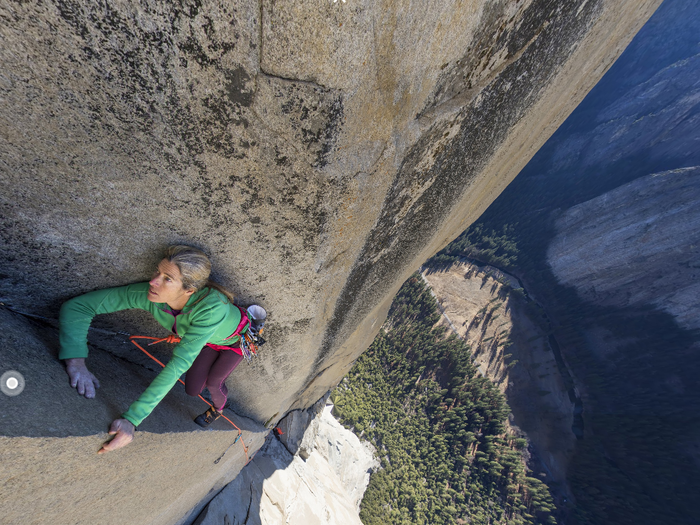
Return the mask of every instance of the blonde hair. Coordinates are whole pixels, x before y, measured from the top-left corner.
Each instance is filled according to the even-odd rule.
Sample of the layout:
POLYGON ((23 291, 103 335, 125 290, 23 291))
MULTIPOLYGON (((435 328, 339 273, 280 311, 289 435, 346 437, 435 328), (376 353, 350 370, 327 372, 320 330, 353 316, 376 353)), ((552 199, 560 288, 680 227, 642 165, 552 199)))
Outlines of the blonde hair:
POLYGON ((234 302, 234 295, 219 284, 209 279, 211 271, 211 263, 207 255, 202 251, 194 247, 183 245, 174 245, 167 248, 165 255, 166 259, 177 266, 180 272, 183 286, 186 290, 194 289, 196 291, 206 288, 214 289, 225 295, 228 300, 232 303, 234 302))

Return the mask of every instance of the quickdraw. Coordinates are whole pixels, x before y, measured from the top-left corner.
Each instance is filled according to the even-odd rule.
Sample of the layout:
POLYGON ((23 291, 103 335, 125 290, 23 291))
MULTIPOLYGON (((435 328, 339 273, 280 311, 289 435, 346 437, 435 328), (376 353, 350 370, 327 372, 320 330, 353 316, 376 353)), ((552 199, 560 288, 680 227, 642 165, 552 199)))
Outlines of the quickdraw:
POLYGON ((253 305, 247 308, 245 312, 250 321, 249 327, 247 331, 241 335, 240 345, 242 354, 249 363, 256 356, 260 346, 266 342, 262 335, 267 314, 263 308, 257 305, 253 305))
POLYGON ((262 337, 262 328, 256 332, 252 326, 241 336, 241 348, 242 354, 249 363, 253 357, 256 357, 260 346, 266 342, 262 337))

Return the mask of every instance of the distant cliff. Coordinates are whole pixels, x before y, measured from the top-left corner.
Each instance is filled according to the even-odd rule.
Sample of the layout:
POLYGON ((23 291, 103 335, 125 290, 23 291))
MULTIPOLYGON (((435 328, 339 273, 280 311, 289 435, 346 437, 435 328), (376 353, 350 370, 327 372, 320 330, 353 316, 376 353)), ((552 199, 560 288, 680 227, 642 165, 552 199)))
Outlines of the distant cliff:
POLYGON ((526 434, 535 456, 530 467, 555 488, 555 494, 565 497, 571 497, 567 482, 567 468, 575 447, 576 436, 572 430, 575 408, 569 394, 570 385, 562 375, 548 339, 548 323, 538 308, 527 309, 528 302, 522 292, 513 294, 514 289, 520 289, 517 281, 513 283, 495 268, 485 265, 481 267, 465 261, 443 272, 425 271, 424 276, 434 293, 443 314, 441 323, 459 335, 467 344, 480 372, 494 382, 506 396, 512 415, 509 419, 509 425, 517 427, 526 434))
POLYGON ((575 287, 582 298, 589 302, 620 307, 651 305, 670 313, 683 328, 700 329, 700 167, 691 167, 647 176, 571 208, 561 215, 555 223, 557 233, 549 247, 547 255, 554 274, 562 283, 575 287))

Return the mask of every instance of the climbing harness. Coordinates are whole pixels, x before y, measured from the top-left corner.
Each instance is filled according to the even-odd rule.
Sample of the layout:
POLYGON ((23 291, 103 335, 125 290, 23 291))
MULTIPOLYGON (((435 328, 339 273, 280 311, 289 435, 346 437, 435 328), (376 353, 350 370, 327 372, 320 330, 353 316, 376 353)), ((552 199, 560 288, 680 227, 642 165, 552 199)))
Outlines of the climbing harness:
MULTIPOLYGON (((265 343, 262 334, 267 314, 264 308, 257 305, 252 305, 246 309, 236 305, 241 313, 241 321, 232 335, 226 339, 231 339, 237 335, 240 336, 240 345, 242 354, 249 363, 254 356, 255 357, 260 346, 265 343), (248 329, 241 333, 247 325, 248 329)), ((147 346, 163 342, 170 343, 179 343, 181 339, 174 334, 163 338, 144 336, 130 336, 129 338, 132 343, 163 368, 166 366, 139 344, 135 339, 147 339, 152 341, 147 346)), ((224 415, 220 415, 239 432, 232 444, 213 463, 217 465, 231 447, 240 439, 246 456, 246 465, 253 459, 248 457, 248 448, 242 438, 242 430, 224 415)), ((198 397, 211 407, 214 405, 200 395, 198 397)), ((177 379, 181 384, 185 385, 184 381, 177 379)))
MULTIPOLYGON (((152 359, 164 368, 165 365, 140 345, 135 339, 147 339, 153 341, 146 346, 151 346, 160 342, 173 343, 178 343, 181 339, 174 335, 170 335, 164 338, 151 337, 147 336, 138 336, 134 335, 129 337, 130 341, 152 359)), ((241 429, 234 424, 229 418, 222 414, 221 416, 235 428, 238 430, 238 434, 234 441, 214 463, 217 464, 234 443, 235 444, 240 438, 246 457, 246 464, 250 461, 248 454, 248 448, 243 441, 241 429)), ((200 395, 198 397, 201 399, 211 407, 213 407, 213 405, 200 395)), ((184 381, 177 379, 181 384, 185 385, 184 381)))

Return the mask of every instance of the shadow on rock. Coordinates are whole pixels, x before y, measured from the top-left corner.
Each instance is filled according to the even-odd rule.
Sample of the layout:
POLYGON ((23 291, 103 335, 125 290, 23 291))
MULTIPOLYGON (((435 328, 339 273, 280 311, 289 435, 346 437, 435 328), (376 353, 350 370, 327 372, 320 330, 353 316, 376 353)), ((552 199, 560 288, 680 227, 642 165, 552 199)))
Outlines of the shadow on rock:
MULTIPOLYGON (((0 309, 0 359, 2 363, 1 373, 11 370, 18 372, 25 378, 25 388, 18 396, 0 395, 0 435, 11 437, 54 437, 87 436, 106 432, 111 422, 118 417, 137 399, 159 372, 158 364, 148 367, 133 363, 122 356, 128 353, 142 354, 125 340, 122 347, 112 353, 90 345, 90 356, 86 362, 101 384, 94 399, 85 399, 71 387, 63 363, 57 358, 58 332, 54 327, 37 323, 5 309, 0 309)), ((183 385, 176 384, 148 418, 139 426, 138 430, 153 433, 194 432, 203 430, 192 421, 198 415, 206 410, 207 406, 202 400, 186 395, 183 385)), ((226 410, 225 414, 242 430, 252 430, 258 427, 254 422, 226 410)), ((229 422, 221 418, 209 427, 213 430, 238 432, 229 422)))

